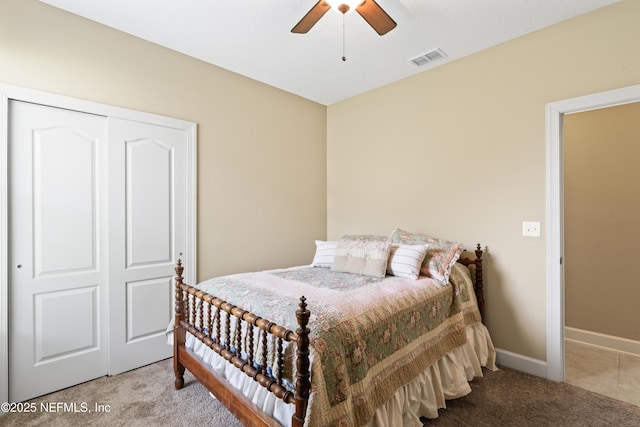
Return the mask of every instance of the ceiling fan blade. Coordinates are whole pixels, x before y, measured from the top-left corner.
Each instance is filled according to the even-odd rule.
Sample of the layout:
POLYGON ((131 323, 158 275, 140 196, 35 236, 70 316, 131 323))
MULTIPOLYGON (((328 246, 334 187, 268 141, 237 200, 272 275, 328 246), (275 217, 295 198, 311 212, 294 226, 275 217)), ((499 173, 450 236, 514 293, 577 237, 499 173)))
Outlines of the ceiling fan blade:
POLYGON ((361 5, 356 8, 356 10, 369 24, 378 34, 382 36, 397 26, 396 22, 373 0, 366 0, 361 5))
POLYGON ((293 28, 290 32, 297 33, 307 33, 320 19, 331 7, 323 0, 319 0, 317 4, 310 9, 307 13, 293 28))

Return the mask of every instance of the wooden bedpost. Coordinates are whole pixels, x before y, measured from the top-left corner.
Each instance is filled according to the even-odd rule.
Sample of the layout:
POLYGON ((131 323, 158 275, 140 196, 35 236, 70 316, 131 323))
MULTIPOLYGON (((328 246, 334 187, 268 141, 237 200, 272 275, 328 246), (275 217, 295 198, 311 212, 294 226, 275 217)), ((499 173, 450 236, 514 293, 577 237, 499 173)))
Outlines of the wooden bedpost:
POLYGON ((174 383, 176 389, 181 389, 184 384, 184 376, 185 368, 178 360, 178 348, 185 345, 186 331, 181 325, 186 308, 182 289, 183 279, 182 274, 184 269, 181 261, 179 258, 175 270, 176 275, 175 282, 175 306, 174 329, 174 346, 173 351, 174 373, 176 378, 174 383))
POLYGON ((482 258, 483 252, 479 243, 475 251, 476 258, 475 263, 475 288, 478 306, 481 316, 482 323, 486 322, 485 321, 485 305, 483 293, 483 262, 482 258))
POLYGON ((299 327, 296 331, 297 336, 296 363, 296 388, 294 399, 296 408, 295 413, 292 419, 292 427, 302 427, 304 424, 310 390, 310 371, 309 348, 309 332, 308 323, 311 313, 307 310, 306 299, 303 295, 300 299, 299 308, 296 312, 296 315, 299 327))

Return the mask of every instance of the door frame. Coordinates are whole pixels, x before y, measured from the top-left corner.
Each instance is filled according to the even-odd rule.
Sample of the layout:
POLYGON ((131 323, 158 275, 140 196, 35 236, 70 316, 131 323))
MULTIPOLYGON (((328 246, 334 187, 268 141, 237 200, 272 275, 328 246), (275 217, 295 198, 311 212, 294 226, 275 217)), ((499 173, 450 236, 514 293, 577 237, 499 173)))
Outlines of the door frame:
POLYGON ((183 263, 185 267, 185 278, 187 283, 195 283, 197 270, 197 220, 197 123, 108 105, 12 85, 0 83, 0 314, 0 352, 0 402, 7 402, 9 393, 8 326, 9 252, 8 229, 9 225, 8 170, 8 115, 9 101, 14 100, 35 103, 99 115, 149 123, 184 130, 188 134, 187 151, 187 203, 184 207, 187 223, 186 245, 183 263))
POLYGON ((592 94, 550 103, 546 107, 546 193, 547 283, 547 379, 559 382, 565 381, 565 350, 564 345, 565 333, 564 267, 562 263, 564 255, 564 194, 563 171, 563 115, 637 102, 640 102, 640 84, 592 94))

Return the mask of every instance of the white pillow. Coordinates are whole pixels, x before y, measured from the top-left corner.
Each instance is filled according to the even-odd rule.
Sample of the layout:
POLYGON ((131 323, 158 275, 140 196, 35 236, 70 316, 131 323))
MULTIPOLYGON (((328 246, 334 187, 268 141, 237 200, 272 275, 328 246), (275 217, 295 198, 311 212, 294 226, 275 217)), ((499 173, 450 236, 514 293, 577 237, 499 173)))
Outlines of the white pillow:
POLYGON ((332 266, 334 258, 337 245, 337 241, 327 241, 315 240, 316 250, 311 266, 316 267, 330 268, 332 266))
POLYGON ((421 266, 426 255, 428 246, 424 244, 418 245, 392 245, 387 267, 387 274, 399 277, 414 279, 418 279, 421 266))

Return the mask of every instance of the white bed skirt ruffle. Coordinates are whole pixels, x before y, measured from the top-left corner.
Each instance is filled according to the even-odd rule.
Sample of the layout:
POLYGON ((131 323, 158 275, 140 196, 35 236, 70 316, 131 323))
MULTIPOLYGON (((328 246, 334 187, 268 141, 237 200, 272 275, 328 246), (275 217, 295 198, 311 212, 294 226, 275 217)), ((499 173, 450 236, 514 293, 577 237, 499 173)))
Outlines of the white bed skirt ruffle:
MULTIPOLYGON (((451 351, 429 367, 414 380, 397 391, 393 397, 378 409, 368 427, 423 426, 420 417, 437 418, 439 409, 446 408, 445 400, 458 398, 467 395, 471 390, 469 383, 473 378, 482 376, 482 366, 495 371, 495 350, 486 327, 480 322, 467 327, 467 342, 451 351)), ((225 378, 264 411, 284 426, 289 426, 295 409, 293 405, 286 404, 218 355, 188 332, 185 345, 212 367, 217 373, 225 378)))
POLYGON ((471 392, 469 381, 476 377, 482 377, 482 366, 495 371, 495 350, 486 327, 481 322, 467 327, 467 342, 448 353, 428 368, 414 380, 397 391, 390 400, 378 408, 368 427, 424 426, 419 417, 438 418, 438 409, 446 407, 445 400, 458 398, 466 395, 471 392))

